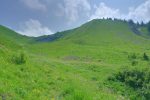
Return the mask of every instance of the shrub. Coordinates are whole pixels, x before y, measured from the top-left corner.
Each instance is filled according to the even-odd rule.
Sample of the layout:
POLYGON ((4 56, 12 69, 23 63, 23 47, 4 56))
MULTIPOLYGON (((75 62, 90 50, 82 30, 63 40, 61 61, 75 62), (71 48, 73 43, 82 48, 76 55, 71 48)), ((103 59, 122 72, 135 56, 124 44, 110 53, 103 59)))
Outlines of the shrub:
POLYGON ((137 55, 135 53, 131 53, 133 54, 128 55, 128 57, 130 60, 137 59, 137 55))
POLYGON ((11 57, 11 62, 18 65, 26 63, 26 57, 24 52, 20 52, 17 54, 13 54, 11 57))
POLYGON ((134 60, 131 62, 132 66, 136 66, 138 63, 138 61, 136 60, 134 60))
POLYGON ((138 59, 137 61, 138 57, 136 53, 133 53, 129 55, 128 56, 129 61, 131 61, 131 65, 134 66, 136 66, 138 63, 138 59))
MULTIPOLYGON (((149 100, 150 96, 150 71, 147 69, 143 70, 133 69, 125 69, 121 71, 108 78, 109 81, 114 82, 120 82, 128 87, 129 87, 136 91, 137 95, 138 96, 142 97, 146 100, 149 100)), ((132 95, 131 93, 130 96, 132 95)), ((137 98, 139 97, 134 97, 137 98)))
POLYGON ((145 53, 143 55, 143 59, 147 61, 149 60, 149 56, 145 53))

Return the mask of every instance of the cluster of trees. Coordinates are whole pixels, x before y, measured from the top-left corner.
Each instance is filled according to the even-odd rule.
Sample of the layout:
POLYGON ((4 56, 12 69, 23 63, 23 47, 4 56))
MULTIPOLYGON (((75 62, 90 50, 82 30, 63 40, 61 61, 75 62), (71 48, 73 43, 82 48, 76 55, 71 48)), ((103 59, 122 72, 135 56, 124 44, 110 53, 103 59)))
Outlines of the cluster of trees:
POLYGON ((146 23, 142 22, 144 21, 138 22, 135 23, 132 19, 127 20, 123 19, 111 18, 101 18, 104 19, 108 20, 121 21, 126 22, 130 24, 131 25, 133 25, 137 27, 146 26, 149 32, 150 32, 150 21, 146 23))
POLYGON ((114 18, 115 19, 109 18, 102 18, 104 19, 118 21, 122 21, 127 22, 131 25, 133 25, 137 27, 143 26, 147 27, 147 28, 150 33, 150 20, 148 23, 144 23, 143 21, 139 23, 140 22, 136 22, 136 24, 132 19, 128 20, 123 19, 125 20, 114 18))

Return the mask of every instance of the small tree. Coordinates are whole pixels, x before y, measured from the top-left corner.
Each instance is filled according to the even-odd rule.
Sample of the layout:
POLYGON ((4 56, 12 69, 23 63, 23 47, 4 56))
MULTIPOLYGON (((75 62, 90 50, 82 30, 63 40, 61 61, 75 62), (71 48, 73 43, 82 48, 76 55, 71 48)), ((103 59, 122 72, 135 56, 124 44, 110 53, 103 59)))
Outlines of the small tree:
POLYGON ((108 20, 112 20, 112 18, 108 18, 108 20))
POLYGON ((140 25, 140 23, 138 21, 136 24, 136 27, 139 27, 140 25))
POLYGON ((130 25, 134 25, 134 23, 132 19, 131 18, 128 22, 130 25))
POLYGON ((145 25, 143 21, 141 22, 141 26, 144 26, 145 25))

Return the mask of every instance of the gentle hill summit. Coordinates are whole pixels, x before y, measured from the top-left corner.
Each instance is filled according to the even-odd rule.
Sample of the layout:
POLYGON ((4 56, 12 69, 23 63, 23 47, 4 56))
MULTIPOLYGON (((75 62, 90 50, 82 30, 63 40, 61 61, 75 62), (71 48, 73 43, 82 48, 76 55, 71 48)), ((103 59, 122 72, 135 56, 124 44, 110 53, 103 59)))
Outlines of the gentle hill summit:
POLYGON ((38 38, 37 41, 47 41, 45 42, 51 41, 60 40, 58 39, 65 41, 69 41, 73 43, 82 44, 96 45, 106 43, 115 43, 117 44, 129 42, 132 43, 136 43, 136 44, 147 40, 141 36, 143 35, 138 35, 137 33, 138 29, 136 29, 136 31, 133 30, 131 25, 126 21, 119 20, 115 20, 107 19, 108 20, 100 19, 95 19, 75 29, 67 31, 57 33, 53 35, 41 37, 38 38))

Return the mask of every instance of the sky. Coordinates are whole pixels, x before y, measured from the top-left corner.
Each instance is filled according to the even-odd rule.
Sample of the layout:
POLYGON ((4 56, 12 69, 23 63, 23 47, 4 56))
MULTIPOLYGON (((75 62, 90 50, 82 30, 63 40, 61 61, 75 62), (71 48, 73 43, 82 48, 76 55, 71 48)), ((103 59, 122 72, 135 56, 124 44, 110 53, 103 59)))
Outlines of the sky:
POLYGON ((150 0, 0 0, 0 24, 8 27, 12 29, 21 34, 29 36, 33 36, 37 37, 37 36, 54 34, 54 33, 74 28, 78 27, 84 23, 85 23, 93 19, 110 18, 126 19, 127 20, 131 19, 136 22, 140 22, 142 21, 146 23, 146 22, 150 21, 150 0))

